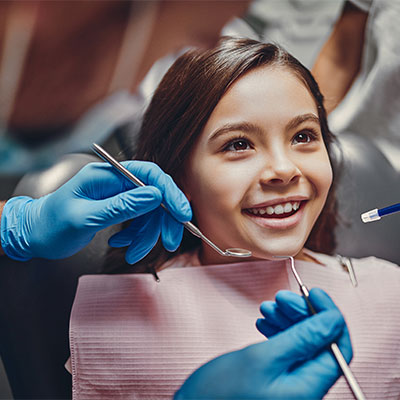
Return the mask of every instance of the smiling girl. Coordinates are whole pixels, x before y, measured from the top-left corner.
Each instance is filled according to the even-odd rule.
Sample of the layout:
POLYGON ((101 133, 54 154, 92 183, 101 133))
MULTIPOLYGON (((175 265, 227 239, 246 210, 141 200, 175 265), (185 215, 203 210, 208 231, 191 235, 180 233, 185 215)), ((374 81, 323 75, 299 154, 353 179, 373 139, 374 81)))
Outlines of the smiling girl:
MULTIPOLYGON (((360 287, 353 288, 348 275, 334 256, 334 229, 336 221, 332 148, 333 136, 328 129, 322 96, 310 72, 295 59, 277 46, 244 39, 225 38, 213 50, 191 50, 178 59, 163 78, 144 117, 135 158, 155 162, 175 180, 190 201, 196 223, 202 232, 221 248, 237 247, 251 250, 253 257, 244 261, 224 258, 186 232, 181 247, 172 255, 159 246, 138 264, 138 269, 158 270, 161 281, 158 285, 149 274, 87 277, 81 279, 71 318, 71 349, 75 391, 110 374, 100 375, 94 366, 111 357, 115 389, 123 378, 128 380, 140 398, 169 398, 194 369, 213 357, 254 343, 263 339, 254 327, 260 302, 272 298, 279 289, 298 290, 285 261, 275 261, 273 256, 294 256, 298 270, 309 286, 319 286, 328 291, 345 315, 355 348, 353 368, 369 398, 397 398, 400 388, 398 373, 400 354, 395 334, 400 325, 397 316, 400 311, 398 299, 399 271, 392 264, 372 258, 353 261, 360 287), (372 288, 378 283, 384 288, 377 303, 372 288), (380 328, 378 340, 371 332, 377 324, 380 328)), ((261 310, 266 318, 257 324, 265 336, 272 336, 268 321, 274 326, 275 333, 288 328, 290 319, 279 303, 265 303, 261 310)), ((112 245, 122 247, 130 244, 132 236, 140 237, 140 219, 111 238, 112 245)), ((340 379, 326 398, 353 398, 344 381, 340 379)), ((120 271, 125 266, 114 259, 112 267, 120 271)), ((160 233, 154 231, 154 242, 160 233)))
MULTIPOLYGON (((182 187, 193 207, 200 229, 222 247, 243 247, 251 250, 255 258, 268 259, 277 255, 291 255, 301 259, 307 258, 303 251, 303 246, 324 206, 332 180, 332 171, 319 120, 317 105, 307 89, 289 69, 273 66, 269 68, 260 68, 246 74, 227 91, 213 111, 186 162, 182 187)), ((224 263, 210 247, 202 247, 199 258, 203 264, 224 263)))

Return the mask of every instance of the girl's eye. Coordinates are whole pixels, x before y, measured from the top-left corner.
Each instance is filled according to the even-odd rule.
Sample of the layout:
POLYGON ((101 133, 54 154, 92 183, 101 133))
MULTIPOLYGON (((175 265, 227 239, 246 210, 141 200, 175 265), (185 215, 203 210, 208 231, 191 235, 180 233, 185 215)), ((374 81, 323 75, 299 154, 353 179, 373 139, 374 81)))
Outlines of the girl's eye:
POLYGON ((294 144, 305 143, 309 143, 315 140, 316 139, 316 135, 312 132, 301 132, 299 133, 298 133, 294 136, 293 141, 294 144))
POLYGON ((230 151, 237 152, 242 151, 249 150, 251 147, 248 141, 243 139, 237 139, 235 140, 230 142, 223 150, 226 151, 230 151))

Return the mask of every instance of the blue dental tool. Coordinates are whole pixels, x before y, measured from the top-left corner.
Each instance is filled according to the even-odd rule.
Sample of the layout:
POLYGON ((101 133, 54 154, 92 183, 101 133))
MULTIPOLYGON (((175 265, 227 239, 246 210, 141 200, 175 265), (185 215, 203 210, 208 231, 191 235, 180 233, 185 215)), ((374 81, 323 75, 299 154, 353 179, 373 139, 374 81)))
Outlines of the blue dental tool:
POLYGON ((400 203, 396 203, 398 204, 390 205, 390 206, 379 209, 374 209, 364 213, 360 215, 362 220, 365 223, 376 221, 381 219, 381 217, 388 215, 393 213, 400 212, 400 203))

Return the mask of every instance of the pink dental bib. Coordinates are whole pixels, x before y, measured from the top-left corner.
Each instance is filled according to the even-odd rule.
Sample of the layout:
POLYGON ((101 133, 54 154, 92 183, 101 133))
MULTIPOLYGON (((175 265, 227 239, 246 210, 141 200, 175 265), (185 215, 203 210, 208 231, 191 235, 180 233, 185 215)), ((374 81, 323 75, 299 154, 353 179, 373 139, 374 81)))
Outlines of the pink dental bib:
MULTIPOLYGON (((255 329, 255 320, 260 317, 259 306, 263 300, 272 300, 279 289, 288 289, 298 292, 297 286, 289 271, 289 265, 284 261, 258 261, 222 265, 164 269, 159 274, 161 282, 157 284, 152 275, 137 274, 129 275, 94 275, 81 277, 71 315, 70 340, 74 399, 170 399, 188 376, 202 364, 219 355, 266 339, 255 329)), ((308 287, 319 286, 330 294, 345 316, 352 338, 355 355, 352 367, 369 399, 375 391, 396 390, 400 394, 400 379, 394 377, 395 369, 400 372, 400 346, 393 342, 389 331, 396 328, 399 333, 400 308, 394 301, 394 290, 388 289, 385 297, 392 299, 394 309, 389 310, 391 320, 396 316, 397 322, 386 321, 388 312, 377 316, 368 304, 371 284, 358 264, 365 264, 364 270, 372 261, 378 270, 376 259, 359 260, 355 265, 360 283, 358 288, 353 288, 347 275, 332 257, 322 256, 325 266, 304 262, 296 262, 296 267, 308 287), (378 344, 372 329, 386 320, 378 344), (379 361, 382 368, 391 357, 393 366, 387 371, 377 371, 375 363, 379 361), (379 386, 368 393, 368 387, 376 382, 379 386)), ((351 399, 352 395, 341 378, 326 398, 351 399)), ((388 285, 397 283, 396 291, 400 291, 400 271, 394 275, 386 262, 380 269, 388 269, 388 285)))

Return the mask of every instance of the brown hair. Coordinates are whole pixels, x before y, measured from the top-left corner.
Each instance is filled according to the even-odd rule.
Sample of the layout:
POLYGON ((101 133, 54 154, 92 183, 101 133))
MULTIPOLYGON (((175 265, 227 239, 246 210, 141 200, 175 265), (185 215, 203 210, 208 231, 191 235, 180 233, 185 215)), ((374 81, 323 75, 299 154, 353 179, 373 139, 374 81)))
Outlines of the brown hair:
MULTIPOLYGON (((328 127, 326 113, 323 103, 323 98, 315 81, 309 70, 296 59, 281 48, 273 44, 267 44, 252 40, 223 37, 215 48, 208 50, 194 49, 187 52, 178 58, 168 71, 160 83, 144 116, 135 151, 135 159, 152 161, 157 164, 179 184, 183 176, 183 166, 195 143, 214 109, 227 90, 242 76, 253 69, 266 66, 283 67, 295 74, 307 87, 315 101, 318 111, 323 139, 332 164, 333 159, 331 146, 334 138, 328 127)), ((332 184, 326 203, 306 243, 307 247, 315 251, 331 254, 335 247, 334 228, 336 224, 336 212, 334 190, 334 184, 332 184)), ((165 260, 171 257, 159 244, 144 260, 143 265, 150 265, 156 268, 165 260)), ((186 233, 178 252, 183 252, 198 246, 198 240, 186 233)))

